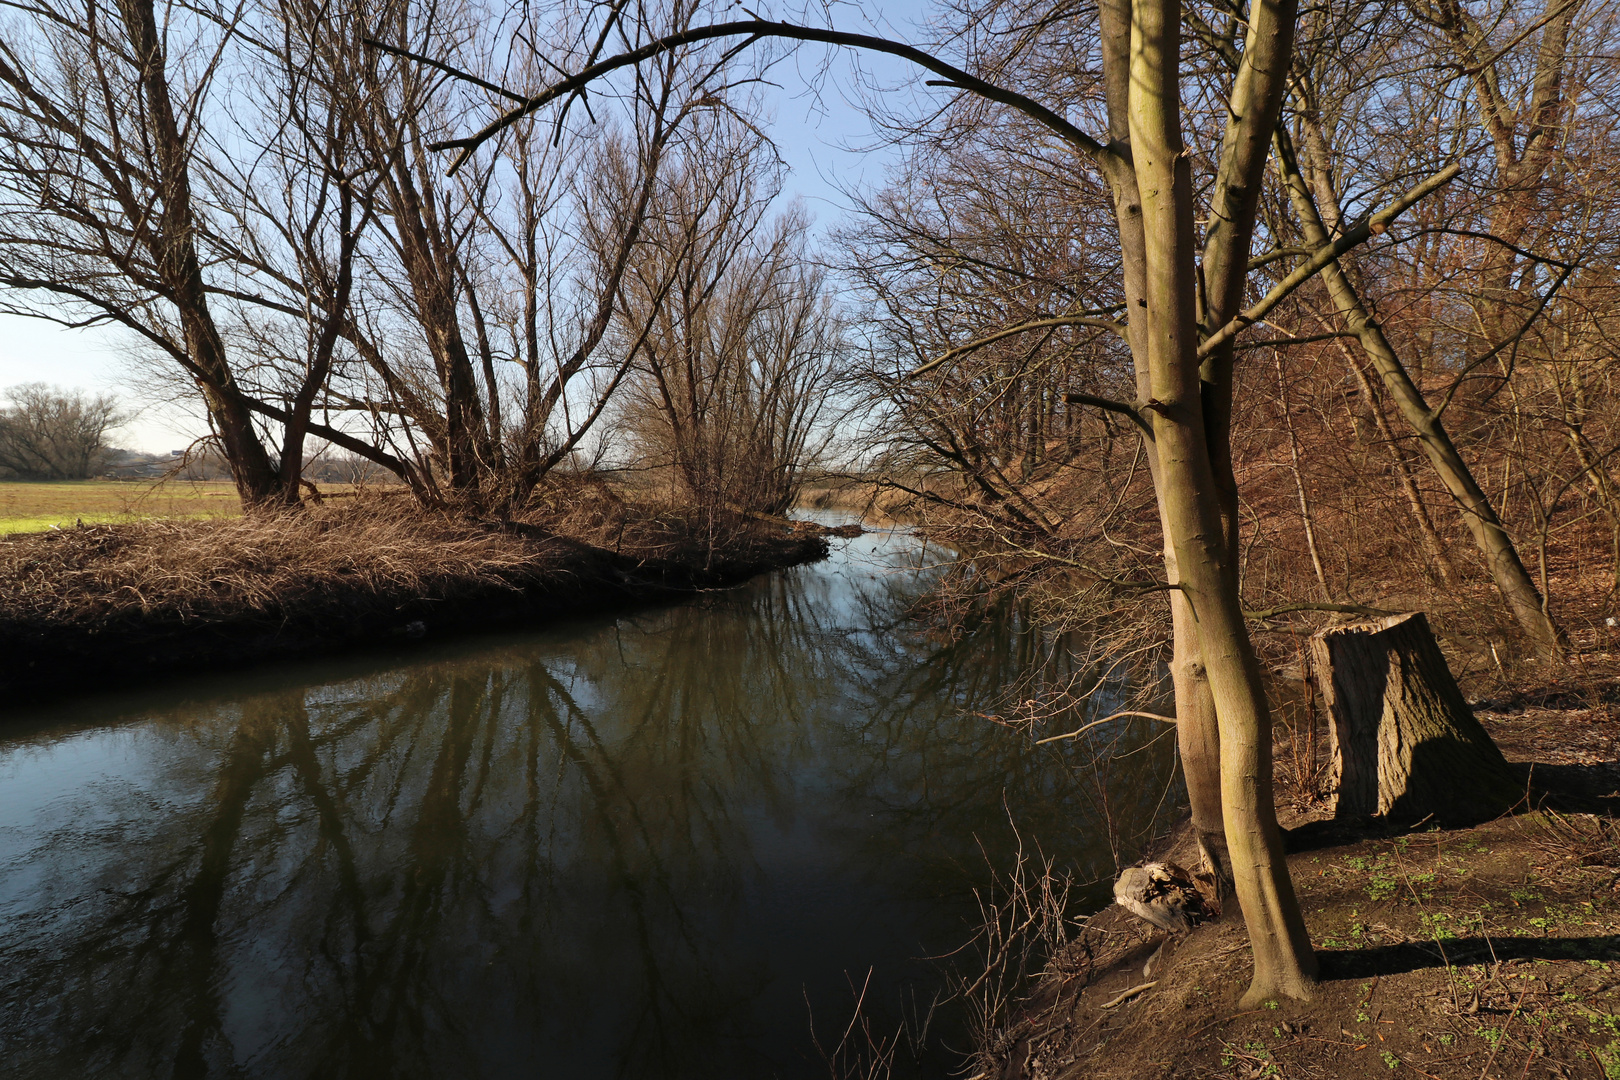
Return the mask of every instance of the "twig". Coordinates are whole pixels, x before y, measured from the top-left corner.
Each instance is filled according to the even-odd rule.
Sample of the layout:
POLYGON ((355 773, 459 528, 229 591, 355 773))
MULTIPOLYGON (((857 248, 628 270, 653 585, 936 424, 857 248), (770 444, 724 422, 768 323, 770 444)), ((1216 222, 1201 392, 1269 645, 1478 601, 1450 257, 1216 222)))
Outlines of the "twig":
POLYGON ((1188 1036, 1189 1040, 1216 1026, 1246 1015, 1255 1015, 1267 1011, 1263 1009, 1255 1009, 1237 1013, 1224 1017, 1197 1029, 1188 1036))
POLYGON ((1157 985, 1157 980, 1153 980, 1128 989, 1101 1006, 1102 1009, 1110 1009, 1135 996, 1157 985))
POLYGON ((1483 1070, 1480 1075, 1480 1080, 1485 1080, 1494 1061, 1507 1037, 1507 1032, 1518 1013, 1528 991, 1528 987, 1521 991, 1519 998, 1504 1025, 1483 1070))
POLYGON ((1176 723, 1176 718, 1148 712, 1132 710, 1127 710, 1114 713, 1095 721, 1086 724, 1072 732, 1045 738, 1036 741, 1035 745, 1076 737, 1087 730, 1121 717, 1140 717, 1156 720, 1167 723, 1176 723))

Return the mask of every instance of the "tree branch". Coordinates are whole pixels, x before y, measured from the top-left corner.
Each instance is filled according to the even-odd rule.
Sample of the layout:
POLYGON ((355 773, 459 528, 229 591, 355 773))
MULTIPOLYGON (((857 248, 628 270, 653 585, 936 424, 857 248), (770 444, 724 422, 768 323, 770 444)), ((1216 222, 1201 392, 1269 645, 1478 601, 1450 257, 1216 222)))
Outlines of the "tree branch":
POLYGON ((949 349, 937 357, 913 369, 907 377, 915 377, 929 372, 961 356, 1010 337, 1034 330, 1076 325, 1107 329, 1125 339, 1126 333, 1125 328, 1115 321, 1087 315, 1077 314, 1030 321, 999 330, 963 345, 949 349))
MULTIPOLYGON (((616 70, 636 65, 678 47, 729 37, 778 38, 867 50, 900 57, 949 80, 954 86, 1022 112, 1101 164, 1110 160, 1111 150, 1052 110, 1017 91, 994 85, 915 47, 875 36, 822 29, 766 19, 753 19, 696 27, 670 34, 635 49, 591 64, 574 74, 525 99, 469 137, 430 144, 430 150, 459 150, 448 171, 453 174, 479 147, 518 120, 616 70)), ((368 37, 363 40, 372 47, 432 66, 451 75, 488 87, 483 81, 433 59, 368 37)))
POLYGON ((1149 441, 1153 441, 1155 437, 1152 427, 1134 407, 1119 401, 1073 392, 1064 392, 1063 399, 1065 403, 1087 405, 1124 415, 1142 430, 1149 441))
POLYGON ((1135 710, 1128 710, 1115 713, 1084 725, 1074 731, 1059 735, 1036 740, 1035 745, 1039 745, 1047 743, 1076 737, 1085 731, 1116 719, 1124 717, 1136 717, 1149 719, 1172 724, 1176 723, 1176 718, 1159 714, 1135 710))
POLYGON ((1399 215, 1456 177, 1462 169, 1462 162, 1456 162, 1428 178, 1386 207, 1364 219, 1331 245, 1321 248, 1274 287, 1261 301, 1235 317, 1200 344, 1197 355, 1202 359, 1212 354, 1235 335, 1261 319, 1294 291, 1340 257, 1375 235, 1382 234, 1399 215))

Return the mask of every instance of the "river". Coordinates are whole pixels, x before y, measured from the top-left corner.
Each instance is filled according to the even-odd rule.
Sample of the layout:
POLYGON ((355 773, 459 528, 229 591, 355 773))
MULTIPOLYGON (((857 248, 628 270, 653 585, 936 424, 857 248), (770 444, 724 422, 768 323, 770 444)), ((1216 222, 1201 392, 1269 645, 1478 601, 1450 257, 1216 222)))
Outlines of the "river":
POLYGON ((834 542, 833 557, 671 606, 365 654, 204 676, 9 712, 0 723, 0 1075, 8 1077, 823 1077, 859 997, 874 1033, 889 1039, 906 1023, 895 1076, 947 1077, 970 1039, 959 1002, 929 1012, 950 967, 973 971, 972 935, 993 871, 1038 848, 1084 882, 1075 911, 1101 903, 1115 865, 1176 806, 1170 739, 1152 722, 1120 720, 1079 740, 1041 745, 984 717, 1023 678, 1062 670, 1066 651, 1013 611, 952 637, 907 617, 944 557, 898 531, 834 542))

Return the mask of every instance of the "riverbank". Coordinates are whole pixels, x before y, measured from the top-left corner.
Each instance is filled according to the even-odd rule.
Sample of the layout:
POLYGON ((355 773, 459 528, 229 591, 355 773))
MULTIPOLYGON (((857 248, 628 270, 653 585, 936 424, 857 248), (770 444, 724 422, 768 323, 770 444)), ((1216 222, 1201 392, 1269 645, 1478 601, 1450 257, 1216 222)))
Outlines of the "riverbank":
POLYGON ((168 672, 217 668, 589 613, 735 585, 759 573, 823 558, 829 530, 814 524, 731 514, 701 515, 627 502, 601 485, 580 484, 520 519, 497 524, 425 512, 401 498, 358 499, 312 506, 297 514, 274 517, 95 524, 0 539, 0 697, 12 701, 158 677, 168 672))
MULTIPOLYGON (((1620 770, 1612 759, 1620 725, 1608 709, 1560 709, 1546 704, 1481 702, 1478 714, 1506 754, 1547 798, 1537 808, 1467 828, 1396 832, 1329 820, 1321 807, 1284 806, 1291 873, 1323 970, 1312 1002, 1280 1001, 1252 1011, 1238 1009, 1251 969, 1246 932, 1237 914, 1174 941, 1114 905, 1093 916, 1049 963, 1012 1019, 983 1042, 975 1069, 985 1079, 1178 1077, 1270 1077, 1591 1078, 1620 1078, 1620 770)), ((1172 835, 1163 846, 1164 857, 1195 866, 1190 837, 1172 835)))

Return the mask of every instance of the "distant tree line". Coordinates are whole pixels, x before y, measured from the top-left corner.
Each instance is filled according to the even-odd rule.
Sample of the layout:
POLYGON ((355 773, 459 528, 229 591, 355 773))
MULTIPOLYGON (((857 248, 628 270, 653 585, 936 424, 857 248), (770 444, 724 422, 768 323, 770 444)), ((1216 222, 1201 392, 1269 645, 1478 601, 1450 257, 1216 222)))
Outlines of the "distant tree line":
POLYGON ((0 476, 32 480, 79 480, 101 474, 118 453, 106 443, 106 434, 127 419, 113 396, 104 394, 94 395, 76 391, 64 391, 38 382, 9 388, 0 407, 0 476))

